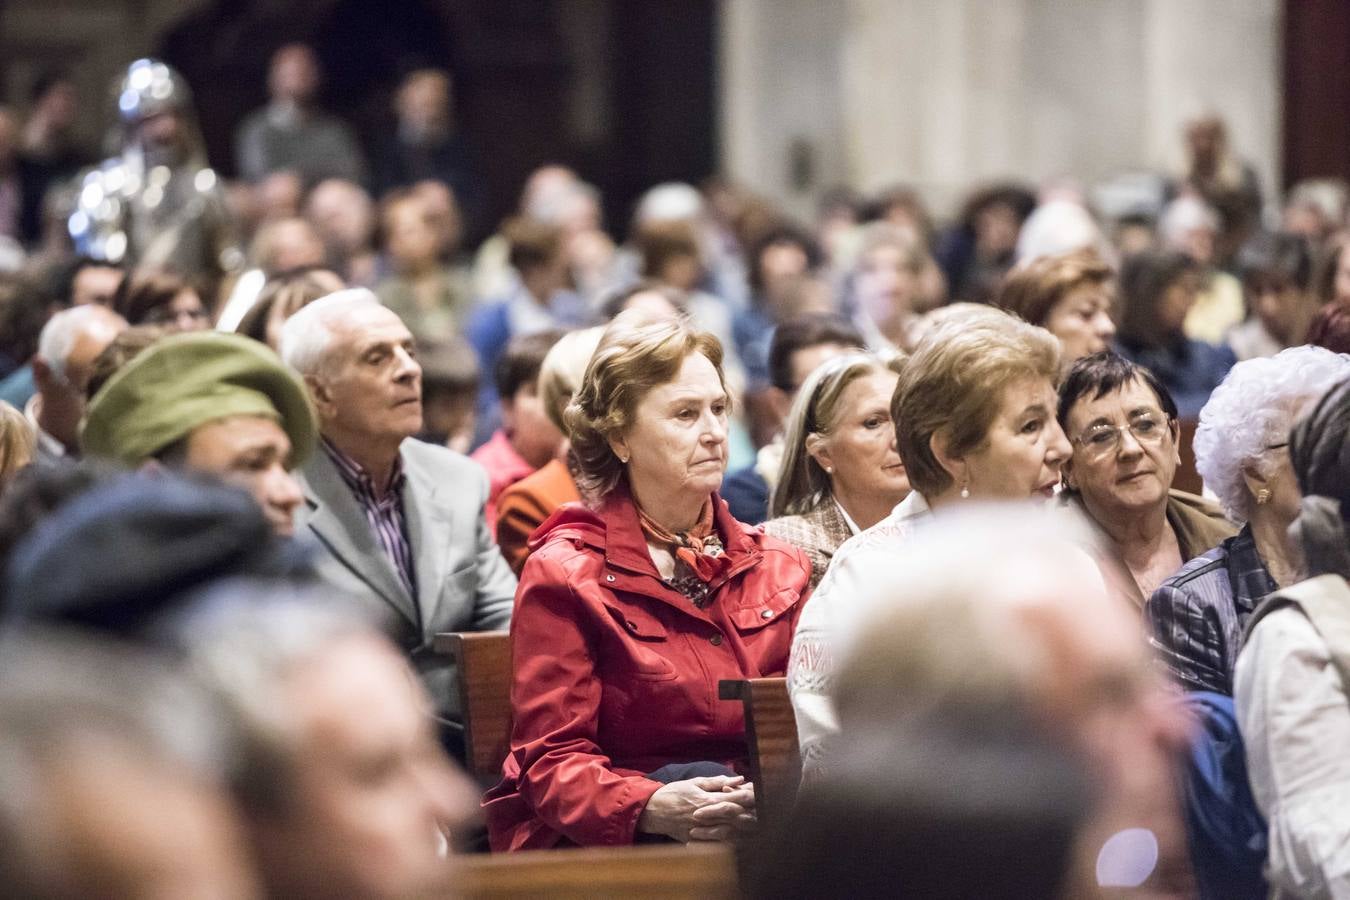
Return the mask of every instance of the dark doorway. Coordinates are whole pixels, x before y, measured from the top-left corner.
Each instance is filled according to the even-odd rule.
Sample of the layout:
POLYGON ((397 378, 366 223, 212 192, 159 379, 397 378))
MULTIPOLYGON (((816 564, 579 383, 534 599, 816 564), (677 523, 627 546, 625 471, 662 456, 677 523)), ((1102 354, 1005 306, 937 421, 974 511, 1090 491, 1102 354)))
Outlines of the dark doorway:
POLYGON ((1336 177, 1350 180, 1350 5, 1342 0, 1286 0, 1284 7, 1284 114, 1283 137, 1285 189, 1302 179, 1336 177))
POLYGON ((643 189, 664 180, 701 181, 716 168, 715 89, 716 1, 712 0, 314 0, 235 2, 220 0, 174 27, 160 42, 159 52, 182 71, 195 89, 202 127, 213 163, 228 175, 234 174, 233 131, 244 115, 266 102, 266 70, 271 52, 289 41, 307 41, 315 47, 326 69, 325 104, 368 136, 390 126, 389 100, 401 74, 423 64, 447 68, 455 79, 456 122, 480 161, 484 224, 489 230, 515 207, 520 186, 533 167, 552 161, 571 165, 602 191, 610 229, 622 235, 633 204, 643 189))

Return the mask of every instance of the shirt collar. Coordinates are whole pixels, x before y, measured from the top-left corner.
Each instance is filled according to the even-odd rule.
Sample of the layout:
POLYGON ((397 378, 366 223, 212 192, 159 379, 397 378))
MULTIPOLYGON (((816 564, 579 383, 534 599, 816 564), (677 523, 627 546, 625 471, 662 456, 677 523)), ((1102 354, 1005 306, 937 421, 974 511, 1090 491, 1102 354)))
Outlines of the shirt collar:
MULTIPOLYGON (((373 499, 377 497, 372 479, 367 471, 353 458, 342 451, 326 437, 321 435, 320 443, 325 452, 329 455, 343 480, 353 492, 366 495, 373 499)), ((395 459, 384 495, 396 497, 401 490, 404 480, 404 474, 401 453, 395 459)))
POLYGON ((831 499, 839 513, 842 517, 851 535, 856 535, 861 531, 856 523, 837 499, 831 499))

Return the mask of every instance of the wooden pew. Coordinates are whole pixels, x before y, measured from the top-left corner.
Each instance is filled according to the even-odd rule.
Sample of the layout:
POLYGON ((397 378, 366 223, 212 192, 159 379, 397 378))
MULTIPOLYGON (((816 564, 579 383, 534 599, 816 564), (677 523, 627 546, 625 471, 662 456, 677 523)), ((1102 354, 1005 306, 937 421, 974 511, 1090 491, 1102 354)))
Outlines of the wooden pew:
POLYGON ((735 855, 726 845, 663 845, 647 847, 616 847, 531 851, 485 856, 459 857, 453 860, 452 889, 446 894, 463 900, 524 900, 531 897, 555 900, 734 900, 739 896, 735 855))
POLYGON ((458 664, 460 701, 465 731, 466 762, 469 773, 485 785, 500 781, 502 764, 508 754, 512 722, 510 691, 512 672, 510 644, 508 632, 438 633, 433 640, 434 651, 452 656, 458 664))
POLYGON ((1203 490, 1203 481, 1196 469, 1196 463, 1193 443, 1198 422, 1192 419, 1180 419, 1178 445, 1180 463, 1174 477, 1173 488, 1200 495, 1203 490))
POLYGON ((795 718, 788 695, 785 677, 739 680, 722 680, 719 684, 719 697, 723 700, 740 700, 743 706, 747 744, 749 749, 751 775, 755 788, 757 812, 762 824, 775 814, 785 812, 794 802, 801 775, 801 767, 795 718))

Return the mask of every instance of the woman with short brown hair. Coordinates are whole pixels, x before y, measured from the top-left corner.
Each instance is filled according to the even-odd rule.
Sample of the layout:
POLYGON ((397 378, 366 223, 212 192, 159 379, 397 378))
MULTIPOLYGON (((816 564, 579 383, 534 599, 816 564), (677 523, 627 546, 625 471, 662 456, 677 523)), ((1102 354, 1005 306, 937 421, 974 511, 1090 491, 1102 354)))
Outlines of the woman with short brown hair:
POLYGON ((1066 371, 1077 359, 1108 349, 1117 329, 1111 317, 1112 295, 1111 286, 1112 268, 1092 249, 1082 249, 1067 253, 1037 258, 1013 270, 1004 281, 995 304, 1016 314, 1030 324, 1044 327, 1061 342, 1061 368, 1066 371))
POLYGON ((513 678, 511 751, 503 767, 503 780, 485 799, 490 839, 496 851, 565 845, 629 844, 642 835, 685 841, 729 840, 754 821, 753 787, 742 778, 747 754, 741 710, 716 700, 719 680, 782 675, 811 567, 801 552, 733 519, 718 493, 727 462, 727 419, 730 401, 721 370, 721 348, 715 338, 679 320, 652 321, 622 313, 606 330, 566 415, 580 490, 591 506, 564 506, 538 529, 522 575, 512 622, 513 678))

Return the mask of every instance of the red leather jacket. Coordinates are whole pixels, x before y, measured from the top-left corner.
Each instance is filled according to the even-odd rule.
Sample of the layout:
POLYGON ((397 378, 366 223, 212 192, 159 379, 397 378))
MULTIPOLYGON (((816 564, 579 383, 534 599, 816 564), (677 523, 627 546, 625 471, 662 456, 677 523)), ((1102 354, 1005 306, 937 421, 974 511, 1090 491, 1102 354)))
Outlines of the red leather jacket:
POLYGON ((596 512, 573 503, 560 509, 538 529, 519 584, 511 627, 514 668, 512 699, 514 722, 510 753, 503 767, 503 780, 487 794, 484 804, 493 851, 542 848, 563 844, 614 845, 633 843, 638 816, 660 784, 643 775, 672 762, 715 761, 743 770, 746 752, 741 706, 718 700, 718 680, 783 675, 795 626, 809 588, 810 563, 802 552, 734 519, 715 494, 715 524, 732 564, 712 586, 712 600, 701 610, 663 583, 650 557, 633 503, 621 484, 596 512))

